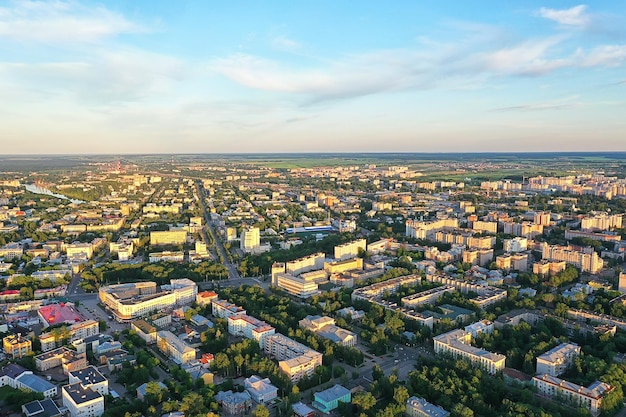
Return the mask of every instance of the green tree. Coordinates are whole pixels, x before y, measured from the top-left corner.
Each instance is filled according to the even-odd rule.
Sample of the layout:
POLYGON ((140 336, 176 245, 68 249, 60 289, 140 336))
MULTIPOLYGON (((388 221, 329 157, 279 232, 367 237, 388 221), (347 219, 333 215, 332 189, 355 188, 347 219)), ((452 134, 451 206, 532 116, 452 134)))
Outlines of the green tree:
POLYGON ((253 412, 253 417, 269 417, 270 415, 269 411, 265 406, 261 404, 260 406, 259 404, 253 412))

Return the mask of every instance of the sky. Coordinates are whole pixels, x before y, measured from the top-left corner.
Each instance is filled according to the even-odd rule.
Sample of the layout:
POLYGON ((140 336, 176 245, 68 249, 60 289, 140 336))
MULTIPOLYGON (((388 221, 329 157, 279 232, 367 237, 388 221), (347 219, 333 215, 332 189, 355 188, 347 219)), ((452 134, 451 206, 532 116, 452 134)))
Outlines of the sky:
POLYGON ((556 0, 550 1, 452 0, 336 1, 145 0, 67 1, 0 0, 0 154, 242 153, 321 152, 461 152, 626 151, 626 1, 596 0, 588 4, 556 0))

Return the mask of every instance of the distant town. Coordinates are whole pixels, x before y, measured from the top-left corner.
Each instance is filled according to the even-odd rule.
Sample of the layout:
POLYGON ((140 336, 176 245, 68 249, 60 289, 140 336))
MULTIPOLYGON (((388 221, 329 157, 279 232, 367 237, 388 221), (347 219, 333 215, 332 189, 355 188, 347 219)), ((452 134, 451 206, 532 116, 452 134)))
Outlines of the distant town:
POLYGON ((626 156, 621 154, 419 155, 173 155, 0 158, 0 329, 3 351, 0 355, 0 415, 35 417, 356 416, 360 417, 585 416, 626 416, 626 268, 626 156))

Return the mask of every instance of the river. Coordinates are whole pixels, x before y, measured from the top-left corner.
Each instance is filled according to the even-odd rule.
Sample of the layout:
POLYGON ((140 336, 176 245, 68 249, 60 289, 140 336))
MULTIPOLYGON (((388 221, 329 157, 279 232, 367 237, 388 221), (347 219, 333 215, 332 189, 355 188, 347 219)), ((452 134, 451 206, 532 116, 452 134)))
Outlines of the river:
POLYGON ((51 196, 61 199, 70 201, 75 204, 80 204, 85 203, 85 201, 74 199, 69 198, 61 194, 54 193, 48 189, 39 187, 34 184, 26 184, 25 187, 26 190, 33 193, 51 196))

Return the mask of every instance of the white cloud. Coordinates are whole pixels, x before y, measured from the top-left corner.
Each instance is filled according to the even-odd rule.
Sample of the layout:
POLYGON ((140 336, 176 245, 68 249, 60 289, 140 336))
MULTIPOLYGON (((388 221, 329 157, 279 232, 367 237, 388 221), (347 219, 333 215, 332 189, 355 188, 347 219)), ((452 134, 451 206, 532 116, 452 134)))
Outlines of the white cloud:
POLYGON ((65 42, 75 43, 86 42, 91 42, 121 34, 145 32, 146 28, 128 20, 123 16, 100 6, 92 8, 83 6, 73 1, 41 1, 19 0, 12 3, 12 7, 0 8, 0 39, 5 38, 21 41, 50 43, 65 42))
POLYGON ((560 68, 571 65, 570 59, 564 58, 549 58, 549 50, 562 42, 563 37, 557 36, 544 39, 526 41, 512 47, 507 48, 503 48, 487 54, 485 61, 488 70, 504 74, 535 75, 540 75, 548 73, 560 68))
POLYGON ((284 36, 276 36, 272 41, 272 46, 277 49, 285 51, 293 51, 298 50, 303 46, 299 42, 284 36))
POLYGON ((587 53, 579 51, 576 57, 580 66, 585 67, 593 67, 597 66, 610 67, 616 67, 626 62, 626 45, 606 45, 600 46, 594 48, 587 53))
POLYGON ((564 9, 560 10, 542 7, 539 11, 540 16, 547 19, 552 20, 562 25, 571 26, 584 26, 588 24, 590 19, 589 15, 586 13, 587 5, 579 5, 568 9, 564 9))

